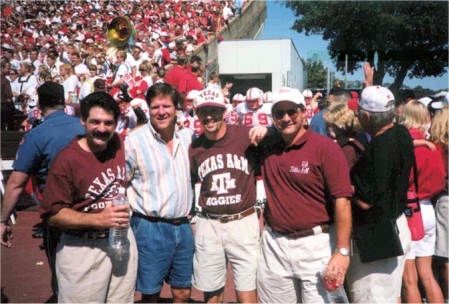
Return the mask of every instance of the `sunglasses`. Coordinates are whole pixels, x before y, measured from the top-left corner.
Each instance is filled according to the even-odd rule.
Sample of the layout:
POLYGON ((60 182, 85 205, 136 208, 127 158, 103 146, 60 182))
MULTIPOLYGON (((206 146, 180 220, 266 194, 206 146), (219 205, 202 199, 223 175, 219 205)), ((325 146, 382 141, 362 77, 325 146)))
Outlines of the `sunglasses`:
POLYGON ((15 73, 11 73, 8 75, 13 76, 18 75, 15 73))
POLYGON ((90 69, 90 71, 95 71, 96 72, 98 70, 94 69, 90 69))
POLYGON ((286 113, 291 119, 295 119, 298 115, 298 109, 296 106, 295 108, 285 109, 277 109, 273 111, 273 117, 275 117, 277 119, 282 119, 285 115, 286 113))
POLYGON ((140 71, 148 71, 145 69, 137 69, 140 71))

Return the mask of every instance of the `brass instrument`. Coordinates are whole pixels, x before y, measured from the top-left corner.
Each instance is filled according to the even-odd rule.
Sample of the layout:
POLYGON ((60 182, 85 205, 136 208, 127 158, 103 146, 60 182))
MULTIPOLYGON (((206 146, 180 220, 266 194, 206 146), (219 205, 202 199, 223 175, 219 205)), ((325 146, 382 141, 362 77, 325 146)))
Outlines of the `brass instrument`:
POLYGON ((124 16, 115 17, 111 22, 108 27, 107 36, 109 42, 111 46, 118 48, 125 48, 130 46, 134 46, 136 39, 136 32, 129 18, 124 16))

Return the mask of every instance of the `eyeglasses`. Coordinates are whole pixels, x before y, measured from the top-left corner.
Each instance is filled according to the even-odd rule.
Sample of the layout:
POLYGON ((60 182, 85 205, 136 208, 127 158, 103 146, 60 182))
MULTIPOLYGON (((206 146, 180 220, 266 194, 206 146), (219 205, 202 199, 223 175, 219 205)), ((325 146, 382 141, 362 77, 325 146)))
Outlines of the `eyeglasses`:
POLYGON ((90 71, 95 71, 96 72, 98 70, 94 69, 90 69, 90 71))
POLYGON ((282 119, 285 115, 286 113, 291 119, 295 119, 297 117, 298 113, 298 108, 296 107, 297 108, 283 109, 277 109, 273 111, 273 117, 275 117, 277 119, 282 119))
POLYGON ((18 75, 15 73, 11 73, 8 75, 13 76, 18 75))

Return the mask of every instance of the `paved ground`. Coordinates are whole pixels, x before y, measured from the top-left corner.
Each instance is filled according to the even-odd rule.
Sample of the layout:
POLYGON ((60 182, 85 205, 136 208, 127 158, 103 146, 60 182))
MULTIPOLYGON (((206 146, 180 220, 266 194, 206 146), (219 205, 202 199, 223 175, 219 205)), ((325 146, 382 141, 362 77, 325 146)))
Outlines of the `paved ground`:
MULTIPOLYGON (((50 273, 45 253, 43 250, 39 250, 38 246, 43 240, 32 238, 32 226, 40 222, 37 211, 20 211, 18 215, 17 224, 13 226, 14 239, 11 248, 6 248, 1 245, 1 286, 2 296, 1 303, 43 303, 51 296, 50 277, 50 273)), ((228 281, 226 285, 224 302, 236 302, 235 293, 231 274, 228 270, 228 281)), ((161 294, 161 302, 169 303, 172 300, 169 286, 165 285, 161 294)), ((200 303, 203 299, 202 293, 193 288, 192 293, 192 300, 200 303)), ((135 301, 139 302, 141 295, 136 293, 135 301)))

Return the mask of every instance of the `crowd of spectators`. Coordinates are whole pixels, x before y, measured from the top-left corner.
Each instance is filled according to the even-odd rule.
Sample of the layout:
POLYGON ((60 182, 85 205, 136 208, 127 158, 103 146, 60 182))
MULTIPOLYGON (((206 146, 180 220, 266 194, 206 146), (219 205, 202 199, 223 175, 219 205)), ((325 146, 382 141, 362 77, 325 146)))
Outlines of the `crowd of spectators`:
MULTIPOLYGON (((12 98, 2 94, 2 105, 6 102, 15 102, 15 109, 26 114, 35 106, 35 90, 31 89, 27 90, 29 85, 20 85, 25 81, 35 89, 47 80, 57 82, 64 85, 66 102, 70 103, 74 94, 80 98, 84 93, 82 87, 86 82, 90 84, 83 87, 93 87, 94 80, 99 77, 107 80, 109 89, 121 86, 125 80, 115 81, 121 62, 127 64, 127 71, 137 82, 142 76, 140 64, 144 63, 153 82, 163 81, 164 71, 176 63, 177 57, 182 56, 193 57, 196 49, 206 44, 214 37, 221 41, 220 31, 235 16, 240 14, 247 1, 239 0, 215 1, 178 1, 164 0, 160 1, 132 0, 119 1, 103 0, 29 2, 7 0, 2 3, 1 28, 1 61, 6 65, 2 73, 2 81, 8 80, 11 84, 12 98), (112 20, 120 16, 124 16, 130 19, 131 28, 135 29, 135 37, 129 35, 128 46, 124 60, 118 58, 116 45, 108 39, 108 28, 112 20), (21 96, 25 96, 26 104, 21 100, 21 96)), ((201 69, 197 74, 200 82, 204 82, 201 69)))

